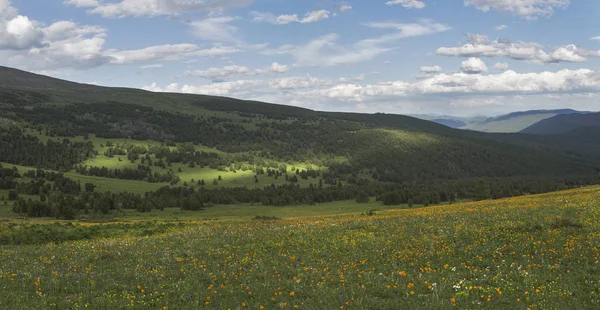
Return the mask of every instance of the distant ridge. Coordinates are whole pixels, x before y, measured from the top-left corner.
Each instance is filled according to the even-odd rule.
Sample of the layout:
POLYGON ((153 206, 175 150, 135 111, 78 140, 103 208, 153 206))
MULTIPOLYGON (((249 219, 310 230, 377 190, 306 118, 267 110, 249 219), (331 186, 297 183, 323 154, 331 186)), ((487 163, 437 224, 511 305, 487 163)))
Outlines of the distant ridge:
POLYGON ((469 124, 466 126, 460 128, 484 132, 497 133, 515 133, 520 132, 529 127, 541 121, 558 115, 581 114, 585 114, 590 112, 583 112, 570 109, 560 109, 556 110, 536 110, 515 112, 495 117, 489 118, 481 122, 469 124))
POLYGON ((539 122, 521 131, 523 133, 544 135, 563 134, 575 131, 587 127, 600 127, 600 113, 574 114, 565 114, 552 117, 539 122))

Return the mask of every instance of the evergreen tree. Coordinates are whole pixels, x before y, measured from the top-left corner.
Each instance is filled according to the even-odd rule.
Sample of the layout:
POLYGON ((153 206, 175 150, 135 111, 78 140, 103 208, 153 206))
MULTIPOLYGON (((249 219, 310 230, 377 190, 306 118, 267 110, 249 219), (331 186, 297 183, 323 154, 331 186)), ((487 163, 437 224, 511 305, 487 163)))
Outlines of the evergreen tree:
POLYGON ((475 187, 474 193, 474 197, 477 201, 490 199, 491 197, 491 188, 486 179, 484 178, 480 178, 475 187))

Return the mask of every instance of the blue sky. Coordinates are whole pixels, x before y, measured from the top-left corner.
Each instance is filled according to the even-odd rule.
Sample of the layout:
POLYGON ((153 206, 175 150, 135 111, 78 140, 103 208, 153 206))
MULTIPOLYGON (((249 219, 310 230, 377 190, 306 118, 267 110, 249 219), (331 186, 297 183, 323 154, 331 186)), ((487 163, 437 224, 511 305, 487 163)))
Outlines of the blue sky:
POLYGON ((79 82, 162 91, 219 95, 299 106, 321 110, 414 114, 431 113, 463 116, 479 114, 490 115, 520 110, 566 108, 597 111, 600 105, 600 0, 371 0, 367 1, 251 0, 0 0, 0 64, 79 82))

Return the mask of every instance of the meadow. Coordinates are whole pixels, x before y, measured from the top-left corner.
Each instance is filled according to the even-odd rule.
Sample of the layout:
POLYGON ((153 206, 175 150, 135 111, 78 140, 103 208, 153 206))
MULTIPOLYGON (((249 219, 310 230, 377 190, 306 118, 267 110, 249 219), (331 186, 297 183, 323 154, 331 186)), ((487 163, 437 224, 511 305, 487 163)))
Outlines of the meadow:
MULTIPOLYGON (((433 207, 378 211, 372 217, 362 212, 333 215, 286 217, 273 219, 234 218, 215 220, 192 220, 143 233, 137 228, 121 233, 84 240, 36 245, 0 245, 0 307, 14 309, 70 308, 209 309, 429 309, 469 308, 526 309, 590 309, 600 307, 600 194, 600 186, 539 195, 433 207)), ((115 230, 115 223, 78 224, 89 227, 105 226, 115 230)), ((166 225, 166 221, 136 221, 140 225, 166 225)), ((13 221, 1 223, 3 230, 18 229, 13 221)))

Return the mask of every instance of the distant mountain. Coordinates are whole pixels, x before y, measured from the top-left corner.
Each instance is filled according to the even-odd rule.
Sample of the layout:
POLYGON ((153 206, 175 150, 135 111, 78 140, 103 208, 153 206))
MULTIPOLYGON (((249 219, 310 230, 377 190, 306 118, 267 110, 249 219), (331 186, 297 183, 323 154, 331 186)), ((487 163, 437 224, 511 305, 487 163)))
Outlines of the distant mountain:
POLYGON ((432 119, 431 121, 436 123, 444 125, 448 127, 455 128, 459 128, 469 125, 465 122, 460 120, 448 119, 432 119))
POLYGON ((520 132, 533 125, 547 119, 560 115, 583 114, 590 112, 583 112, 570 109, 561 109, 559 110, 536 110, 517 112, 490 118, 480 122, 469 124, 459 128, 477 131, 495 133, 513 133, 520 132))
POLYGON ((548 135, 555 134, 563 134, 582 130, 587 127, 600 127, 600 113, 590 113, 586 114, 568 114, 558 115, 541 121, 528 127, 520 132, 524 133, 548 135))
POLYGON ((488 116, 483 116, 461 117, 444 115, 430 114, 417 114, 409 116, 417 118, 424 120, 427 120, 433 122, 452 128, 458 129, 469 125, 470 124, 477 123, 488 119, 488 116))

